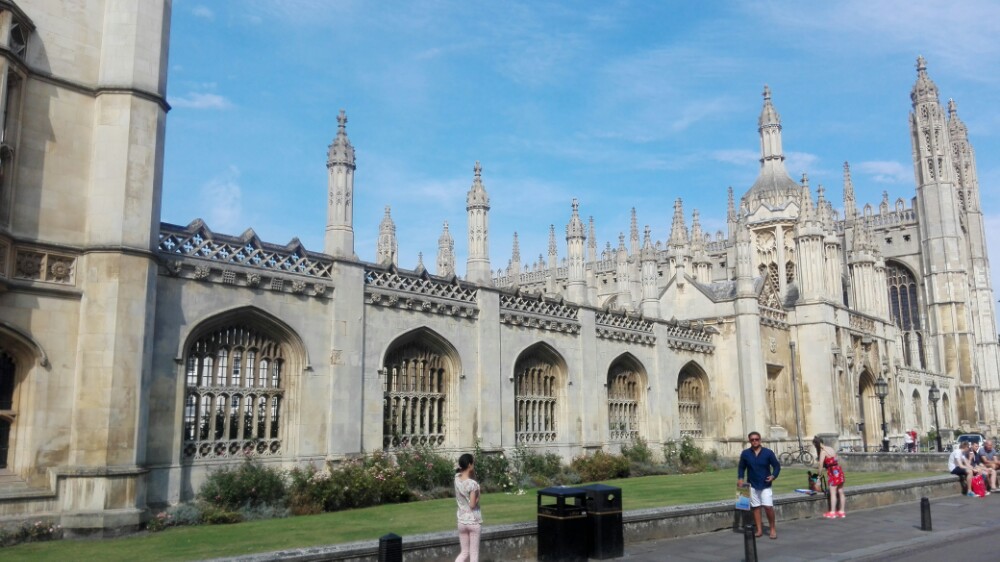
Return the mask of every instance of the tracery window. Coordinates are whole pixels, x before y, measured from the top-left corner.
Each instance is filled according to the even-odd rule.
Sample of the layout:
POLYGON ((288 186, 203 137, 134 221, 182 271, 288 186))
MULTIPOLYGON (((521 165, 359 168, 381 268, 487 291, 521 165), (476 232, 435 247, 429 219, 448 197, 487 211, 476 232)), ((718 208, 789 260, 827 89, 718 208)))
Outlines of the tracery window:
POLYGON ((889 261, 886 265, 886 274, 890 312, 893 321, 903 334, 904 360, 907 366, 922 368, 926 365, 923 343, 924 337, 920 317, 917 282, 914 277, 908 269, 889 261))
POLYGON ((637 373, 624 366, 618 366, 609 372, 607 387, 608 395, 608 415, 610 439, 616 441, 632 441, 639 437, 640 422, 639 418, 640 404, 640 379, 637 373))
POLYGON ((0 184, 0 224, 7 224, 10 218, 14 180, 14 169, 16 164, 17 142, 21 118, 21 102, 24 83, 24 77, 19 72, 10 57, 24 60, 33 26, 29 21, 21 21, 14 11, 3 9, 0 5, 0 27, 6 27, 7 31, 6 43, 9 52, 0 58, 0 109, 0 184))
POLYGON ((795 266, 794 262, 788 261, 785 265, 785 276, 787 284, 791 284, 795 282, 795 266))
POLYGON ((445 441, 446 390, 450 377, 447 358, 417 342, 413 342, 387 354, 385 364, 380 374, 383 381, 384 402, 383 407, 383 448, 390 448, 411 445, 438 446, 445 441))
POLYGON ((698 374, 689 370, 685 370, 680 373, 677 386, 679 416, 680 436, 701 437, 704 431, 703 422, 703 406, 705 391, 701 378, 698 374))
POLYGON ((184 419, 183 424, 184 442, 183 451, 186 458, 213 458, 234 456, 251 452, 261 455, 275 455, 281 450, 281 419, 283 414, 285 358, 282 345, 271 337, 255 329, 242 326, 229 326, 204 335, 189 346, 186 359, 184 419))
POLYGON ((4 350, 0 348, 0 470, 8 467, 8 456, 10 444, 11 423, 16 413, 14 409, 14 397, 16 365, 13 357, 4 350))
POLYGON ((556 416, 557 401, 558 367, 550 361, 532 356, 519 360, 515 368, 515 413, 516 417, 515 436, 518 443, 541 443, 554 441, 557 436, 556 416))

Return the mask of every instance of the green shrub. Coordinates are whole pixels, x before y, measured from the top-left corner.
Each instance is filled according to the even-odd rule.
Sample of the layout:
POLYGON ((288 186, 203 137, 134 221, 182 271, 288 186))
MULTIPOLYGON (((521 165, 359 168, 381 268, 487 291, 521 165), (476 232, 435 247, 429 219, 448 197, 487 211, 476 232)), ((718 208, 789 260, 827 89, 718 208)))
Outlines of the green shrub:
POLYGON ((502 451, 488 453, 482 450, 478 441, 477 441, 474 453, 476 478, 484 492, 510 492, 516 489, 516 480, 509 460, 502 451))
POLYGON ((572 469, 578 473, 582 481, 591 482, 616 478, 621 478, 629 476, 629 462, 623 455, 613 455, 599 450, 591 455, 585 455, 574 458, 571 464, 572 469))
POLYGON ((395 459, 410 489, 427 492, 442 488, 452 489, 454 477, 454 463, 449 459, 427 447, 407 447, 396 452, 395 459))
POLYGON ((688 436, 684 436, 681 442, 679 456, 680 463, 688 472, 700 472, 705 470, 708 465, 708 458, 705 452, 696 445, 692 437, 688 436))
POLYGON ((652 450, 650 449, 646 440, 641 437, 636 437, 631 446, 623 445, 621 449, 622 455, 626 457, 630 463, 643 464, 651 464, 653 460, 652 450))
POLYGON ((37 520, 33 522, 24 521, 23 523, 0 527, 0 547, 13 545, 28 542, 38 542, 52 540, 61 539, 63 535, 62 527, 51 521, 45 520, 37 520))
POLYGON ((288 509, 293 515, 309 515, 335 509, 336 501, 328 506, 327 501, 335 494, 331 488, 331 470, 318 470, 314 465, 303 468, 293 468, 289 473, 288 509))
POLYGON ((235 512, 244 507, 256 507, 261 505, 282 506, 286 496, 286 486, 283 474, 279 469, 269 467, 248 456, 245 461, 234 467, 224 467, 210 473, 207 480, 198 493, 199 498, 212 506, 235 512))
POLYGON ((535 479, 557 480, 563 471, 561 456, 551 452, 539 453, 520 444, 515 450, 514 457, 514 466, 519 475, 535 479))
POLYGON ((220 506, 206 504, 205 508, 202 513, 202 522, 209 525, 232 524, 241 522, 242 518, 239 512, 220 506))

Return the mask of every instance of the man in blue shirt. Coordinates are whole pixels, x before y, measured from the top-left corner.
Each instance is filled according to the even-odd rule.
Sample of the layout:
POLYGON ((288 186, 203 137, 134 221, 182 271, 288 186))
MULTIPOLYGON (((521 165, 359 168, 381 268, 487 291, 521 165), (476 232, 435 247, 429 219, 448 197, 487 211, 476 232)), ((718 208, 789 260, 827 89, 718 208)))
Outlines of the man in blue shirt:
POLYGON ((750 500, 755 524, 757 538, 762 536, 762 520, 760 510, 762 505, 767 516, 770 532, 769 536, 772 540, 777 538, 773 505, 773 495, 771 485, 780 473, 780 463, 772 450, 763 447, 761 443, 761 435, 755 431, 748 434, 750 448, 744 450, 741 454, 738 467, 738 479, 737 486, 741 488, 744 484, 744 474, 751 489, 751 496, 750 500))

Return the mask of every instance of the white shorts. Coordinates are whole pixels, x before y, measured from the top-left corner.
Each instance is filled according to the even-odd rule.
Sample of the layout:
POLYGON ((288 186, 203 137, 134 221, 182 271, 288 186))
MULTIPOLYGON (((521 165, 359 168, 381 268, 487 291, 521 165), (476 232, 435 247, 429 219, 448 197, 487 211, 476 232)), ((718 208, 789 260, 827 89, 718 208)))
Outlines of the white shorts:
POLYGON ((773 507, 773 493, 770 487, 759 490, 751 487, 750 502, 751 507, 753 508, 762 506, 773 507))

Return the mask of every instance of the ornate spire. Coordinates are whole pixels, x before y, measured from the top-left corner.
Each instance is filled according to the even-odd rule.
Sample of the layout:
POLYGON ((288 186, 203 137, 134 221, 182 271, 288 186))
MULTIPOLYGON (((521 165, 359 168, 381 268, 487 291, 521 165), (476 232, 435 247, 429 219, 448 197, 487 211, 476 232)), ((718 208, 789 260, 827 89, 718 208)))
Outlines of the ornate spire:
POLYGON ((630 232, 630 250, 633 255, 637 254, 639 251, 639 232, 637 224, 637 215, 635 207, 631 207, 630 232))
POLYGON ((473 182, 467 197, 467 209, 472 208, 482 208, 489 209, 489 198, 482 181, 481 175, 482 171, 482 167, 479 161, 476 161, 474 167, 474 177, 473 182))
POLYGON ((704 235, 700 223, 700 211, 694 208, 692 215, 692 223, 691 232, 692 246, 697 249, 703 249, 704 245, 704 235))
POLYGON ((854 219, 857 215, 857 208, 854 190, 849 163, 845 160, 843 167, 843 197, 845 212, 845 219, 849 221, 854 219))
POLYGON ((489 261, 488 224, 489 199, 481 178, 482 168, 480 162, 476 161, 474 167, 474 177, 472 185, 467 195, 467 213, 468 221, 467 232, 469 241, 467 262, 466 277, 470 282, 486 285, 492 284, 492 273, 489 261))
POLYGON ((585 240, 586 236, 583 223, 579 216, 579 202, 575 197, 572 201, 572 213, 570 221, 567 227, 567 240, 577 238, 585 240))
POLYGON ((922 56, 918 56, 916 66, 918 74, 917 80, 911 92, 911 100, 914 106, 923 102, 938 102, 939 98, 937 86, 928 76, 927 71, 926 61, 922 56))
POLYGON ((681 198, 676 198, 674 205, 674 210, 670 237, 668 243, 671 246, 679 246, 686 245, 688 241, 687 230, 684 221, 682 202, 681 198))
POLYGON ((807 174, 803 173, 801 181, 800 214, 804 221, 810 221, 815 218, 810 187, 807 174))
POLYGON ((341 109, 337 117, 338 123, 338 130, 335 138, 328 148, 328 160, 327 164, 328 168, 337 165, 347 165, 351 170, 355 169, 355 152, 353 147, 350 142, 346 133, 346 127, 347 119, 345 111, 341 109))
POLYGON ((948 122, 949 135, 952 142, 959 141, 963 141, 968 142, 968 131, 966 126, 957 113, 957 105, 953 99, 949 99, 948 108, 949 117, 948 122))
POLYGON ((758 122, 758 130, 761 141, 761 169, 758 177, 745 196, 743 200, 754 199, 778 205, 797 196, 799 186, 788 174, 785 168, 782 148, 781 123, 779 116, 771 101, 771 90, 765 85, 763 94, 764 102, 758 122))
POLYGON ((728 188, 728 193, 727 216, 728 220, 733 221, 737 220, 737 215, 734 196, 734 191, 731 185, 728 188))
POLYGON ((643 243, 641 249, 641 259, 644 261, 655 260, 655 250, 652 242, 651 233, 651 229, 649 225, 646 225, 644 229, 643 243))
POLYGON ((589 216, 588 239, 588 249, 587 260, 591 262, 597 261, 597 246, 594 216, 589 216))
POLYGON ((380 224, 376 252, 376 262, 382 265, 392 264, 398 266, 398 253, 395 224, 391 217, 391 209, 386 205, 383 218, 380 224))
POLYGON ((519 264, 521 261, 520 251, 519 244, 518 233, 515 231, 513 235, 513 245, 512 252, 511 261, 519 264))
POLYGON ((448 221, 444 221, 442 233, 439 238, 438 243, 438 253, 436 265, 436 275, 443 277, 452 277, 455 273, 454 241, 450 233, 448 221))

